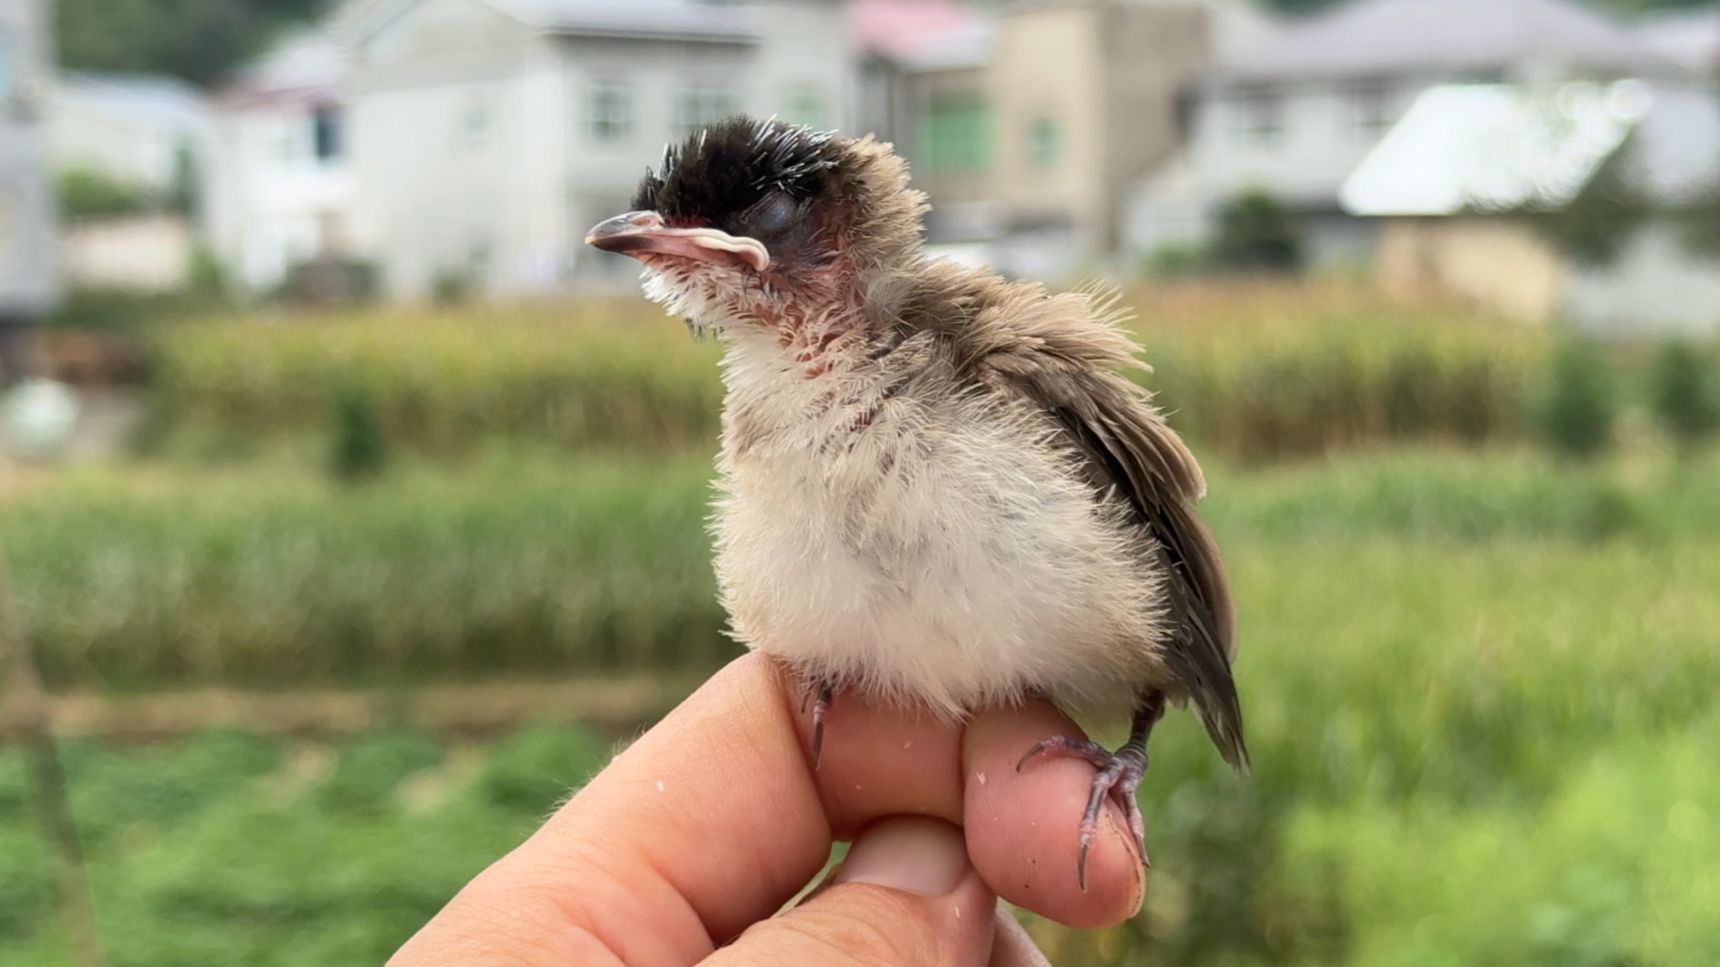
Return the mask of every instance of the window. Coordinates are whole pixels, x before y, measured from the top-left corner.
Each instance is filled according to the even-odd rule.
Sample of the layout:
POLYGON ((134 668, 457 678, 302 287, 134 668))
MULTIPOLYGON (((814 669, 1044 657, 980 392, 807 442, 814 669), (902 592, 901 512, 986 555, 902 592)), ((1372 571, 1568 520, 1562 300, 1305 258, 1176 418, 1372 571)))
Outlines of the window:
POLYGON ((330 164, 339 162, 343 155, 342 118, 339 108, 331 106, 317 108, 312 117, 312 128, 314 155, 319 163, 330 164))
POLYGON ((590 136, 593 141, 601 143, 611 143, 626 140, 631 130, 631 105, 630 92, 626 86, 617 82, 601 81, 594 84, 591 90, 588 108, 589 114, 588 119, 590 136))
POLYGON ((1060 124, 1053 118, 1042 116, 1033 121, 1029 130, 1028 147, 1030 164, 1035 170, 1046 171, 1055 168, 1060 161, 1062 149, 1060 124))
POLYGON ((802 84, 792 89, 787 97, 783 118, 790 123, 820 129, 828 126, 824 98, 820 88, 810 84, 802 84))
POLYGON ((1245 139, 1258 144, 1275 144, 1282 136, 1284 127, 1282 98, 1274 91, 1262 89, 1243 92, 1235 105, 1240 121, 1240 129, 1245 139))
POLYGON ((1353 128, 1365 136, 1377 137, 1385 132, 1395 120, 1392 110, 1392 92, 1389 86, 1381 82, 1366 82, 1356 85, 1350 92, 1351 116, 1353 128))
POLYGON ((947 174, 982 173, 990 168, 992 150, 990 110, 984 98, 975 93, 958 92, 931 95, 920 133, 924 162, 931 172, 947 174))
POLYGON ((475 149, 482 146, 487 139, 491 123, 491 113, 488 100, 480 95, 471 98, 464 107, 460 116, 456 133, 456 140, 459 145, 468 149, 475 149))
POLYGON ((690 85, 682 91, 678 115, 680 128, 683 135, 688 135, 704 127, 725 119, 737 113, 737 99, 730 89, 716 86, 690 85))

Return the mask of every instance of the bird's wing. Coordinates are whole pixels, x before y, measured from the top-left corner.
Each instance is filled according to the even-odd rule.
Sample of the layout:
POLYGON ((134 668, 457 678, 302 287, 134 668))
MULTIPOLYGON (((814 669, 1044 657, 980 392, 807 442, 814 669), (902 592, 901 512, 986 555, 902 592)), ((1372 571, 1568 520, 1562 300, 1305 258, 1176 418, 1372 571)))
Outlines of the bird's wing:
POLYGON ((1192 454, 1150 401, 1150 395, 1119 373, 1119 368, 1140 367, 1135 343, 1120 330, 1112 304, 1088 295, 1072 294, 988 310, 1009 316, 979 320, 973 331, 986 334, 966 349, 967 363, 982 380, 1017 392, 1054 416, 1069 442, 1083 455, 1095 486, 1120 490, 1156 541, 1170 577, 1165 584, 1180 629, 1166 649, 1166 661, 1192 699, 1214 744, 1232 767, 1245 770, 1247 761, 1240 707, 1230 666, 1235 649, 1235 622, 1228 583, 1216 542, 1192 509, 1206 491, 1203 476, 1192 454))

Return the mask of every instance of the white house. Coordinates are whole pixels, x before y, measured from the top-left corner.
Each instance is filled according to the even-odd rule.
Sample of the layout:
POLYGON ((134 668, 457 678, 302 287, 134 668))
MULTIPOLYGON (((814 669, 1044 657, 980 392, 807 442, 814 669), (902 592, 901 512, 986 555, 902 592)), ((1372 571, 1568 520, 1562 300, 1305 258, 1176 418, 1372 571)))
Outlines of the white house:
POLYGON ((244 288, 255 293, 269 292, 286 280, 293 269, 314 260, 347 257, 356 252, 354 228, 357 187, 348 158, 343 85, 348 65, 343 47, 322 31, 308 30, 292 36, 216 94, 216 169, 208 209, 210 240, 223 263, 244 288))
POLYGON ((1339 188, 1421 93, 1442 84, 1504 82, 1543 86, 1563 78, 1686 80, 1689 69, 1665 58, 1639 34, 1576 0, 1354 0, 1289 26, 1270 39, 1224 59, 1195 92, 1192 138, 1183 156, 1141 184, 1132 199, 1127 231, 1131 247, 1144 253, 1170 245, 1198 244, 1210 237, 1219 208, 1229 198, 1246 189, 1266 190, 1304 216, 1312 259, 1319 264, 1366 263, 1377 241, 1377 225, 1344 212, 1338 202, 1339 188))
POLYGON ((1390 289, 1461 296, 1511 316, 1533 321, 1559 320, 1613 334, 1658 330, 1710 335, 1720 328, 1720 258, 1694 249, 1683 240, 1689 205, 1720 186, 1720 99, 1698 85, 1655 87, 1639 80, 1603 84, 1572 82, 1538 90, 1501 85, 1442 86, 1424 93, 1341 188, 1344 210, 1380 225, 1379 280, 1390 289), (1649 202, 1642 224, 1611 230, 1620 250, 1598 264, 1565 255, 1536 222, 1577 202, 1608 164, 1618 164, 1621 176, 1649 202))
POLYGON ((625 260, 586 249, 581 241, 588 226, 624 209, 647 164, 658 159, 666 142, 736 112, 778 116, 823 127, 846 126, 853 101, 853 67, 839 4, 822 0, 729 2, 655 0, 362 0, 339 20, 351 54, 349 130, 354 174, 364 191, 356 235, 363 250, 374 253, 388 294, 419 299, 448 283, 496 296, 525 296, 633 278, 625 260))

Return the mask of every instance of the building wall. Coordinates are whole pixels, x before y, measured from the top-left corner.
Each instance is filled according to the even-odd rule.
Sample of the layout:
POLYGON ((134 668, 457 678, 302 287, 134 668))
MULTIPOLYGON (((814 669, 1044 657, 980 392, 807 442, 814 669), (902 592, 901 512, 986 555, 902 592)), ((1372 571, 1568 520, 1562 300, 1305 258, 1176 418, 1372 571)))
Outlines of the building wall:
POLYGON ((146 215, 67 225, 60 247, 65 274, 72 284, 164 293, 185 287, 191 280, 195 240, 192 227, 184 217, 171 215, 146 215))
POLYGON ((40 0, 15 0, 0 6, 0 93, 0 322, 46 313, 58 299, 54 210, 42 120, 50 65, 48 7, 40 0))
POLYGON ((1106 150, 1102 129, 1105 119, 1105 78, 1101 42, 1092 10, 1085 4, 1028 5, 1005 12, 1000 18, 989 85, 993 93, 995 151, 995 192, 1007 232, 1065 233, 1077 259, 1095 251, 1104 214, 1103 179, 1093 176, 1105 168, 1106 150), (1055 142, 1055 152, 1036 150, 1035 143, 1055 142))
POLYGON ((357 234, 359 249, 374 254, 387 294, 408 299, 425 298, 445 278, 501 295, 555 286, 568 233, 561 186, 568 112, 560 62, 553 48, 523 25, 473 0, 427 0, 355 49, 349 108, 353 172, 360 187, 357 234))
POLYGON ((1378 85, 1310 84, 1276 88, 1222 88, 1209 91, 1196 117, 1193 150, 1207 193, 1219 198, 1245 188, 1262 188, 1289 202, 1335 208, 1338 189, 1390 127, 1380 119, 1395 120, 1428 84, 1409 78, 1379 80, 1378 85), (1385 107, 1370 123, 1369 107, 1378 97, 1385 107))
POLYGON ((657 164, 666 143, 684 137, 683 94, 691 88, 727 92, 725 113, 793 116, 827 127, 847 125, 854 109, 852 60, 841 40, 840 7, 833 3, 771 3, 757 41, 578 36, 539 31, 475 0, 426 0, 360 44, 355 56, 351 109, 354 162, 364 204, 360 238, 379 260, 386 289, 401 298, 421 298, 432 292, 439 277, 459 277, 489 295, 522 296, 593 285, 630 284, 638 269, 630 260, 585 248, 582 237, 591 224, 624 211, 646 167, 657 164), (622 124, 596 124, 599 92, 612 107, 618 95, 625 104, 622 124))
POLYGON ((206 219, 213 248, 236 281, 249 292, 264 293, 280 285, 294 267, 321 256, 352 254, 354 243, 353 209, 357 188, 344 148, 341 157, 319 159, 315 147, 315 117, 318 110, 333 110, 343 130, 348 126, 345 113, 332 94, 309 99, 291 94, 222 107, 217 113, 213 152, 216 162, 206 219))
POLYGON ((1435 219, 1390 219, 1382 227, 1377 262, 1378 281, 1385 290, 1402 297, 1453 296, 1507 316, 1533 322, 1549 322, 1558 315, 1570 279, 1562 258, 1531 227, 1519 221, 1481 216, 1435 219))
POLYGON ((1178 104, 1182 91, 1210 64, 1216 40, 1211 11, 1191 5, 1152 4, 1148 5, 1106 5, 1097 9, 1096 29, 1103 54, 1105 112, 1097 135, 1104 145, 1104 165, 1096 175, 1102 179, 1103 201, 1099 208, 1095 242, 1106 252, 1116 251, 1122 243, 1126 198, 1142 178, 1165 164, 1186 139, 1178 104))

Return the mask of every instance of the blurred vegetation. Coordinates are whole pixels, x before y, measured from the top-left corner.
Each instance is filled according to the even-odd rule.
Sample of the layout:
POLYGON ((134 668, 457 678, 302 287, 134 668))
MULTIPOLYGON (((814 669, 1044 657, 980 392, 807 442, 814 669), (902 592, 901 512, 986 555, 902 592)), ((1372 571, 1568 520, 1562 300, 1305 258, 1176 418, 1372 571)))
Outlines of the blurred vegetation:
POLYGON ((1219 210, 1217 232, 1206 258, 1217 268, 1248 271, 1293 272, 1302 267, 1303 245, 1300 226, 1286 206, 1271 194, 1261 190, 1249 190, 1226 201, 1219 210))
POLYGON ((60 172, 57 178, 57 190, 61 212, 70 219, 96 219, 138 214, 155 209, 156 202, 147 189, 117 180, 103 172, 95 169, 73 167, 60 172))
POLYGON ((165 73, 202 85, 216 84, 264 49, 271 40, 291 24, 306 23, 330 6, 329 0, 59 0, 56 8, 58 61, 69 69, 87 71, 165 73))
MULTIPOLYGON (((1145 912, 1121 930, 1087 935, 1031 924, 1058 962, 1071 965, 1329 963, 1708 964, 1720 923, 1720 786, 1711 767, 1720 739, 1711 685, 1720 671, 1711 631, 1720 621, 1720 475, 1644 475, 1628 465, 1569 467, 1516 454, 1462 457, 1436 450, 1216 477, 1210 513, 1233 570, 1245 639, 1241 670, 1256 765, 1251 779, 1229 777, 1188 715, 1166 720, 1142 794, 1155 863, 1145 912)), ((705 464, 568 466, 550 458, 506 458, 456 483, 446 472, 393 467, 391 497, 247 471, 183 493, 170 477, 122 481, 101 474, 24 499, 1 521, 43 653, 59 682, 184 684, 210 674, 283 683, 329 674, 350 681, 597 667, 710 666, 728 654, 707 580, 701 504, 705 464)), ((142 749, 77 742, 67 755, 110 947, 120 964, 377 962, 604 760, 606 743, 580 731, 543 726, 479 747, 393 728, 325 746, 224 732, 142 749)), ((21 807, 22 767, 11 752, 0 754, 0 962, 56 964, 45 857, 21 807)))
MULTIPOLYGON (((1720 453, 1703 433, 1714 349, 1576 344, 1455 308, 1391 303, 1353 286, 1237 279, 1132 292, 1154 387, 1209 469, 1213 495, 1203 507, 1232 568, 1243 638, 1240 668, 1256 770, 1249 780, 1226 775, 1191 716, 1171 716, 1156 739, 1143 797, 1154 864, 1145 912, 1122 929, 1091 935, 1030 923, 1057 963, 1088 967, 1155 963, 1708 965, 1720 930, 1720 788, 1709 765, 1720 749, 1712 682, 1720 679, 1720 453), (1607 445, 1606 459, 1565 460, 1607 445)), ((255 316, 153 328, 150 445, 131 461, 0 480, 0 528, 30 631, 52 686, 106 694, 212 686, 349 688, 630 673, 698 674, 735 655, 713 587, 705 522, 720 389, 716 352, 636 301, 581 305, 255 316)), ((578 728, 539 726, 481 743, 392 726, 329 743, 218 731, 149 746, 78 740, 67 757, 109 950, 119 965, 377 963, 607 758, 608 741, 578 728)), ((63 963, 52 926, 48 860, 23 805, 23 764, 0 747, 0 963, 63 963)))
MULTIPOLYGON (((402 451, 451 457, 493 439, 532 440, 574 450, 591 447, 657 451, 713 445, 721 393, 714 346, 691 342, 678 325, 639 302, 621 301, 573 310, 555 306, 415 312, 372 311, 286 319, 266 326, 252 320, 170 327, 158 335, 153 396, 158 442, 219 450, 323 432, 329 401, 355 384, 367 387, 386 438, 402 451)), ((1181 426, 1205 447, 1245 461, 1307 455, 1384 442, 1451 440, 1475 443, 1518 436, 1524 422, 1526 377, 1543 363, 1547 339, 1540 333, 1448 307, 1407 307, 1344 285, 1310 286, 1239 279, 1225 284, 1168 285, 1134 292, 1139 329, 1158 374, 1144 378, 1181 426)))
POLYGON ((1570 203, 1553 210, 1527 210, 1531 223, 1552 245, 1578 265, 1605 268, 1620 257, 1637 233, 1655 214, 1656 202, 1633 180, 1630 162, 1633 155, 1628 141, 1599 166, 1592 178, 1570 203))
POLYGON ((374 476, 381 471, 387 459, 387 443, 368 392, 359 387, 347 387, 337 397, 333 408, 329 468, 334 479, 350 482, 374 476))
POLYGON ((1673 342, 1664 347, 1659 356, 1651 379, 1653 408, 1665 432, 1682 453, 1689 454, 1709 442, 1720 428, 1720 365, 1711 353, 1682 342, 1673 342))
MULTIPOLYGON (((390 469, 376 487, 332 487, 317 467, 237 467, 222 471, 89 472, 0 507, 18 591, 46 675, 54 685, 136 689, 215 684, 262 686, 395 683, 620 670, 709 669, 737 652, 722 631, 704 532, 710 465, 706 456, 650 460, 503 454, 453 472, 411 461, 390 469)), ((1213 466, 1215 496, 1205 509, 1232 559, 1275 555, 1294 568, 1288 548, 1387 541, 1428 551, 1504 541, 1571 546, 1578 557, 1589 544, 1622 541, 1658 546, 1684 538, 1720 537, 1720 478, 1712 473, 1628 475, 1604 465, 1580 470, 1520 455, 1460 458, 1437 450, 1415 457, 1399 454, 1237 476, 1213 466)))
POLYGON ((1537 428, 1545 445, 1554 452, 1570 458, 1586 458, 1595 456, 1611 444, 1618 406, 1613 379, 1606 361, 1594 347, 1573 339, 1562 344, 1555 355, 1537 406, 1537 428))

